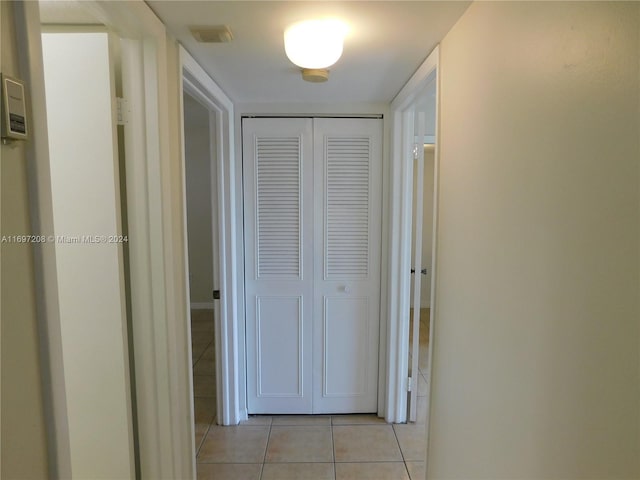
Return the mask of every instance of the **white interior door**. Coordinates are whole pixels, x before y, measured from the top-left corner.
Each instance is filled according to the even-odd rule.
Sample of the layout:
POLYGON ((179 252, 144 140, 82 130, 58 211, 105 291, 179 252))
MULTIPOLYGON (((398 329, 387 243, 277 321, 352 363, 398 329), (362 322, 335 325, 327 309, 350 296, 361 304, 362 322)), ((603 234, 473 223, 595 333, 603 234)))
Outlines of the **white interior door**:
MULTIPOLYGON (((424 190, 424 148, 421 141, 414 144, 414 155, 415 169, 414 173, 415 183, 413 222, 413 259, 412 266, 413 278, 412 331, 411 359, 409 377, 411 381, 411 386, 409 404, 409 420, 413 422, 417 421, 417 407, 420 372, 419 374, 420 336, 422 282, 422 276, 428 272, 422 267, 423 224, 424 190)), ((424 139, 425 115, 422 111, 417 116, 417 139, 424 139)))
POLYGON ((243 170, 245 217, 245 264, 248 412, 253 413, 312 413, 312 385, 311 381, 313 292, 313 203, 312 136, 312 119, 243 119, 243 170))
POLYGON ((381 208, 381 147, 382 121, 373 119, 245 119, 243 123, 243 160, 245 207, 245 279, 246 287, 248 413, 340 413, 375 412, 377 405, 379 322, 381 208))
POLYGON ((381 197, 381 149, 382 121, 375 119, 325 119, 314 120, 315 208, 315 256, 314 375, 314 413, 344 413, 375 412, 377 408, 378 352, 379 340, 381 197))

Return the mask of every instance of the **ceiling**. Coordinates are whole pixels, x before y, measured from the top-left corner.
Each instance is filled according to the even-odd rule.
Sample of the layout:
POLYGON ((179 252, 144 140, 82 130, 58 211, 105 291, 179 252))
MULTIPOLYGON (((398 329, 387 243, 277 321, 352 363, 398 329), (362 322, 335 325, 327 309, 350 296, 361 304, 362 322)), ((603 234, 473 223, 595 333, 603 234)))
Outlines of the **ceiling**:
MULTIPOLYGON (((442 39, 469 6, 469 1, 280 1, 224 1, 146 0, 148 4, 177 39, 193 56, 234 102, 282 103, 389 103, 432 50, 442 39), (301 20, 328 16, 340 18, 348 23, 350 31, 346 39, 342 58, 332 67, 329 82, 314 84, 303 81, 299 69, 288 60, 284 52, 283 33, 287 26, 301 20), (188 26, 209 26, 227 24, 235 35, 232 43, 200 44, 192 37, 188 26)), ((90 12, 83 8, 82 1, 66 0, 40 0, 41 22, 52 24, 97 24, 90 12)))
POLYGON ((83 8, 81 3, 73 0, 39 0, 40 19, 42 24, 67 25, 99 25, 96 19, 87 9, 83 8))
POLYGON ((442 39, 471 3, 466 1, 324 1, 208 1, 146 0, 148 4, 170 31, 211 76, 234 102, 243 102, 376 103, 390 102, 432 50, 442 39), (342 58, 332 67, 329 81, 320 85, 302 81, 299 69, 289 62, 284 52, 283 33, 287 26, 298 21, 327 16, 340 18, 349 24, 350 32, 346 39, 342 58), (234 37, 232 43, 200 44, 190 34, 188 26, 209 26, 227 24, 232 30, 234 37))

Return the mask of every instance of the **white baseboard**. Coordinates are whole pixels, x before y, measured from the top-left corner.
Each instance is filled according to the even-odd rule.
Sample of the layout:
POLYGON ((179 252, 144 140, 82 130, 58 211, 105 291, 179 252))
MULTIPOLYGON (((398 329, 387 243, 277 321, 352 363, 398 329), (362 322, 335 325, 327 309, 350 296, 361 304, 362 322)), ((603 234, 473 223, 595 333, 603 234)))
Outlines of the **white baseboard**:
POLYGON ((240 409, 239 416, 239 420, 240 422, 248 420, 248 413, 246 408, 244 409, 240 409))
POLYGON ((192 302, 189 307, 193 310, 213 310, 214 308, 214 303, 212 302, 192 302))

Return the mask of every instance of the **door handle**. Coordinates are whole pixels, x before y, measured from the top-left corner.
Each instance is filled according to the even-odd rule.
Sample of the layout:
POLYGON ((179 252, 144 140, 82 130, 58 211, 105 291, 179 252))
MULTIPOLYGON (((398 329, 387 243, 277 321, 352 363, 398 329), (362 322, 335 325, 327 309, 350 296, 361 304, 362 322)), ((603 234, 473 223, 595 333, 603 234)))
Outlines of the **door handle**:
MULTIPOLYGON (((422 268, 420 272, 423 275, 427 275, 427 268, 422 268)), ((415 268, 411 268, 411 274, 414 274, 415 272, 415 268)))

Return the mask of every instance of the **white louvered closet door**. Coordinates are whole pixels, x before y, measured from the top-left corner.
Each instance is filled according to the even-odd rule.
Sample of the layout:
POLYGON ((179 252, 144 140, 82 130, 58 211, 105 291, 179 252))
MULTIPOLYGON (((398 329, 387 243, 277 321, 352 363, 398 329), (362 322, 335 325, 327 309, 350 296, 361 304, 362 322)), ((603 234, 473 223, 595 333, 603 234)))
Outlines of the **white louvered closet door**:
POLYGON ((382 121, 375 119, 314 119, 315 202, 314 363, 314 413, 352 413, 375 412, 377 408, 381 239, 381 154, 382 121))
POLYGON ((375 412, 377 407, 380 276, 381 198, 381 149, 382 121, 373 119, 243 119, 243 155, 247 361, 248 413, 344 413, 375 412))
POLYGON ((312 413, 312 327, 313 305, 313 216, 312 119, 243 119, 243 160, 245 243, 245 265, 248 409, 250 413, 312 413))

